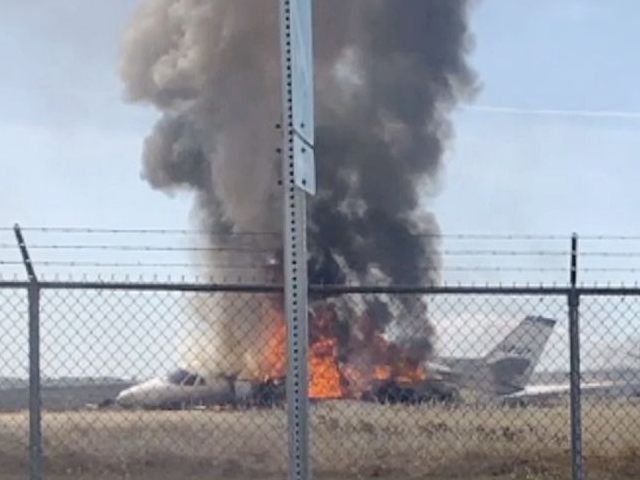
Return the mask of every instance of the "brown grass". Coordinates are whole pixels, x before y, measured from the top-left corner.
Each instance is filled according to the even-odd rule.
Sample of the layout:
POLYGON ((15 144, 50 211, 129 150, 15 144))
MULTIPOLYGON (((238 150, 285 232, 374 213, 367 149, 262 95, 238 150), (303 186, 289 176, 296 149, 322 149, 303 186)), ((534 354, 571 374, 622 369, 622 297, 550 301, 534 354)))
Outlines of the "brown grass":
MULTIPOLYGON (((382 406, 352 402, 328 402, 313 407, 312 450, 314 470, 323 476, 334 478, 408 477, 438 479, 469 478, 516 479, 568 479, 569 465, 568 415, 565 407, 516 409, 493 407, 473 408, 382 406)), ((281 477, 286 465, 286 416, 282 410, 240 411, 130 412, 113 411, 50 413, 44 415, 45 448, 47 472, 55 476, 81 478, 264 478, 281 477)), ((585 405, 584 410, 586 463, 593 479, 640 479, 640 405, 620 404, 585 405)), ((18 475, 26 469, 26 435, 28 420, 25 414, 2 414, 0 418, 0 475, 18 475)))

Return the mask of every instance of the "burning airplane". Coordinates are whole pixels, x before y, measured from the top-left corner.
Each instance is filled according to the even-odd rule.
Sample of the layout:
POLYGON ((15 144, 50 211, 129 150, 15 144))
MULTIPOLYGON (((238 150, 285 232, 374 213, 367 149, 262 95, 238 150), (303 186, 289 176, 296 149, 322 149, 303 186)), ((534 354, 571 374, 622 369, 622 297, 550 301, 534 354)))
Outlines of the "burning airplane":
MULTIPOLYGON (((466 60, 473 44, 467 21, 470 0, 325 0, 314 2, 317 194, 309 203, 309 274, 311 284, 361 284, 425 285, 439 283, 439 226, 426 205, 437 188, 445 154, 453 130, 448 116, 458 103, 476 93, 476 79, 466 60)), ((282 230, 282 188, 280 177, 279 132, 274 127, 281 118, 279 43, 276 0, 144 0, 124 35, 120 70, 129 100, 153 105, 162 115, 144 143, 142 176, 153 188, 169 193, 184 190, 194 193, 193 219, 210 234, 209 243, 215 247, 234 242, 276 254, 281 240, 272 232, 282 230)), ((433 352, 433 329, 425 299, 402 297, 396 305, 386 294, 360 297, 357 306, 337 296, 312 299, 310 315, 310 396, 317 399, 365 397, 373 384, 420 384, 429 378, 428 361, 433 352)), ((239 378, 254 384, 284 376, 286 331, 277 299, 261 314, 242 319, 229 314, 238 297, 226 292, 205 308, 193 308, 202 325, 203 336, 185 346, 187 371, 201 372, 209 387, 251 391, 239 378), (239 321, 250 335, 238 336, 239 321)), ((213 251, 206 259, 213 272, 219 259, 213 251)))
MULTIPOLYGON (((443 357, 413 364, 407 354, 392 343, 376 347, 391 351, 376 354, 377 362, 362 362, 359 370, 351 362, 345 362, 339 352, 338 343, 326 335, 312 341, 309 356, 311 376, 309 393, 311 400, 352 398, 383 403, 404 403, 411 404, 437 402, 451 403, 461 400, 460 390, 471 389, 482 394, 509 399, 529 391, 528 383, 555 325, 555 320, 540 317, 526 317, 483 358, 457 358, 443 357), (394 355, 390 360, 384 355, 394 355)), ((156 378, 124 390, 117 396, 116 403, 123 407, 148 408, 183 408, 202 405, 267 406, 280 405, 284 400, 284 366, 271 372, 272 376, 264 379, 243 379, 229 376, 209 378, 180 369, 163 378, 156 378)), ((284 348, 277 346, 278 351, 267 352, 266 356, 284 357, 284 348)), ((326 318, 327 325, 337 324, 334 319, 326 318)), ((382 339, 366 339, 380 343, 382 339)))

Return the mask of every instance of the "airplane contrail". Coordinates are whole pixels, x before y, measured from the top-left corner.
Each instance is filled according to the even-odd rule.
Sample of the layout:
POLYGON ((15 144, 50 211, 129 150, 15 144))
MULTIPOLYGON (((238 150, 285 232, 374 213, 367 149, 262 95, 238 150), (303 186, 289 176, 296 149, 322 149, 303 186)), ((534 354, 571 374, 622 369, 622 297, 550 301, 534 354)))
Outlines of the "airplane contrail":
POLYGON ((475 112, 511 115, 536 116, 580 117, 583 118, 612 118, 635 119, 640 119, 640 111, 595 110, 581 110, 559 109, 535 109, 506 106, 508 107, 485 105, 473 105, 461 107, 463 110, 475 112))

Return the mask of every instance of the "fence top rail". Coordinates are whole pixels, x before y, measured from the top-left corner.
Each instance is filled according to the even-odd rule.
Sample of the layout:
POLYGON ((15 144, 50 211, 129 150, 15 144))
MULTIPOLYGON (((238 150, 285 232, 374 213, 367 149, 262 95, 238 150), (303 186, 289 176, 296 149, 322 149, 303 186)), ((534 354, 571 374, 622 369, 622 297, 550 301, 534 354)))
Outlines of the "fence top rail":
POLYGON ((39 284, 42 289, 75 290, 111 290, 156 291, 205 292, 226 292, 249 293, 276 293, 282 291, 282 286, 273 284, 227 283, 188 283, 184 282, 180 283, 166 282, 117 282, 95 281, 42 281, 39 284))
POLYGON ((640 296, 640 286, 634 286, 630 287, 622 286, 592 286, 594 287, 586 286, 580 286, 576 288, 577 293, 582 296, 640 296))
MULTIPOLYGON (((468 286, 459 285, 453 286, 415 285, 311 285, 308 293, 323 295, 352 294, 501 294, 534 294, 563 295, 569 291, 569 287, 521 286, 490 286, 486 285, 468 286)), ((129 282, 100 281, 39 281, 38 285, 41 289, 96 290, 162 291, 205 292, 271 293, 278 293, 283 291, 283 286, 276 284, 220 283, 129 282)), ((0 288, 27 288, 30 283, 26 281, 0 281, 0 288)))
MULTIPOLYGON (((309 293, 320 295, 355 294, 394 294, 398 295, 435 294, 522 295, 568 295, 572 290, 570 286, 527 285, 523 286, 483 285, 363 285, 309 285, 309 293)), ((63 290, 102 290, 141 291, 214 292, 258 293, 279 293, 283 291, 283 286, 278 284, 219 283, 129 282, 99 281, 59 281, 41 281, 36 284, 40 289, 63 290)), ((640 296, 640 286, 577 286, 575 292, 582 296, 640 296)), ((0 289, 15 289, 28 288, 32 285, 29 281, 19 280, 0 280, 0 289)))
POLYGON ((316 294, 426 294, 535 294, 562 295, 569 293, 569 287, 544 286, 516 286, 484 285, 389 285, 385 286, 379 285, 364 285, 360 286, 346 285, 311 285, 309 289, 309 293, 316 294))
POLYGON ((0 289, 16 289, 27 288, 30 286, 30 282, 26 281, 12 280, 0 280, 0 289))

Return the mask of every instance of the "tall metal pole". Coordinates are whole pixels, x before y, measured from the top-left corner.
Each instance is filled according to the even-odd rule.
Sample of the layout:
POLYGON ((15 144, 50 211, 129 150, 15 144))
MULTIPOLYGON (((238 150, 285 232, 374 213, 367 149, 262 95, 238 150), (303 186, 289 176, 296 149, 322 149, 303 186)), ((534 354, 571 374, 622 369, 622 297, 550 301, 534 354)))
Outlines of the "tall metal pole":
POLYGON ((29 280, 28 295, 29 317, 28 329, 29 349, 29 480, 41 480, 43 475, 42 448, 41 402, 40 353, 40 286, 24 239, 20 227, 16 224, 13 228, 29 280))
POLYGON ((581 398, 580 348, 579 313, 579 294, 577 289, 578 247, 578 236, 574 233, 571 238, 570 289, 568 298, 569 316, 570 362, 570 407, 572 480, 583 480, 584 476, 583 472, 581 398))
POLYGON ((42 447, 41 390, 40 367, 40 336, 39 332, 40 314, 40 288, 37 282, 31 282, 28 288, 29 314, 29 423, 29 466, 30 480, 41 480, 43 475, 42 447))
POLYGON ((305 480, 310 478, 308 412, 308 298, 306 231, 306 194, 315 192, 315 175, 313 161, 313 68, 311 46, 311 0, 280 0, 280 16, 282 71, 283 123, 282 171, 284 210, 283 238, 284 244, 284 298, 288 335, 287 404, 288 408, 289 478, 293 480, 305 480))

